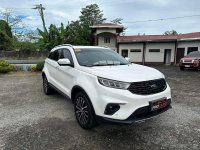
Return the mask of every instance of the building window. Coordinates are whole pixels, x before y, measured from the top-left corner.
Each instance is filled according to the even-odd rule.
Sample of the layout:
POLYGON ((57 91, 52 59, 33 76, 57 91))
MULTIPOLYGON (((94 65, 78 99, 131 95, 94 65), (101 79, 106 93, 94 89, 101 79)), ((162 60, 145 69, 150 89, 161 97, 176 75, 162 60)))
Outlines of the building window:
POLYGON ((104 43, 110 43, 110 37, 104 37, 104 43))
POLYGON ((130 52, 141 52, 141 49, 131 49, 130 52))
POLYGON ((149 52, 160 52, 160 49, 149 49, 149 52))
POLYGON ((124 58, 127 57, 128 57, 128 49, 123 49, 122 48, 121 53, 124 58))

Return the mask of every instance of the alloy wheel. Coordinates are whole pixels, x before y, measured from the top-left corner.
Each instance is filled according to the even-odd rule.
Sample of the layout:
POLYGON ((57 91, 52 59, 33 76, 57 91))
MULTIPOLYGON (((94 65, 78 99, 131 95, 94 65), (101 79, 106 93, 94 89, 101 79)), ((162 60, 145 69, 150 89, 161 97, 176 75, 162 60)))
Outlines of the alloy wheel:
POLYGON ((77 118, 80 123, 80 124, 84 125, 88 123, 89 119, 88 108, 87 104, 84 98, 80 96, 78 98, 77 96, 75 107, 75 111, 77 118))

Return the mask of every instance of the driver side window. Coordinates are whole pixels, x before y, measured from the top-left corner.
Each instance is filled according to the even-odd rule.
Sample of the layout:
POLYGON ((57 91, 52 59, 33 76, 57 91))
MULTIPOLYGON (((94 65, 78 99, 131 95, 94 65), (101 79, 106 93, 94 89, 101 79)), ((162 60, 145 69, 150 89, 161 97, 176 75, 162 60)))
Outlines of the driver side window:
POLYGON ((60 55, 60 59, 63 58, 68 58, 73 65, 73 61, 72 56, 69 50, 67 49, 62 49, 62 54, 60 55))

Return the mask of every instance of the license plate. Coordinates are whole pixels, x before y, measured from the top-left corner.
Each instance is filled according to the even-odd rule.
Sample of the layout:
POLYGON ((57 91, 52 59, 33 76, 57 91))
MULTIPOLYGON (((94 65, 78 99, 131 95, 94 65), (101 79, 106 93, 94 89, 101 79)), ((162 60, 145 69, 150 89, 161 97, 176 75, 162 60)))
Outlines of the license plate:
POLYGON ((151 101, 150 103, 151 111, 153 111, 163 108, 167 106, 167 99, 160 99, 162 100, 151 101))
POLYGON ((185 65, 185 67, 190 67, 190 65, 185 65))

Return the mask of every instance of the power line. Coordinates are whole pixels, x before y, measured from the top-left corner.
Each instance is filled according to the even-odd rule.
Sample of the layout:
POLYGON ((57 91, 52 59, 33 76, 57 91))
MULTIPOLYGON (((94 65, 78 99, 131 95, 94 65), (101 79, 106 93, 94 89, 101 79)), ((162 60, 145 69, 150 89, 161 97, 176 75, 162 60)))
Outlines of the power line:
POLYGON ((200 17, 200 15, 190 15, 186 16, 182 16, 176 17, 164 18, 156 19, 142 20, 137 21, 123 22, 124 23, 134 23, 147 22, 161 21, 167 20, 178 19, 186 18, 195 17, 200 17))

